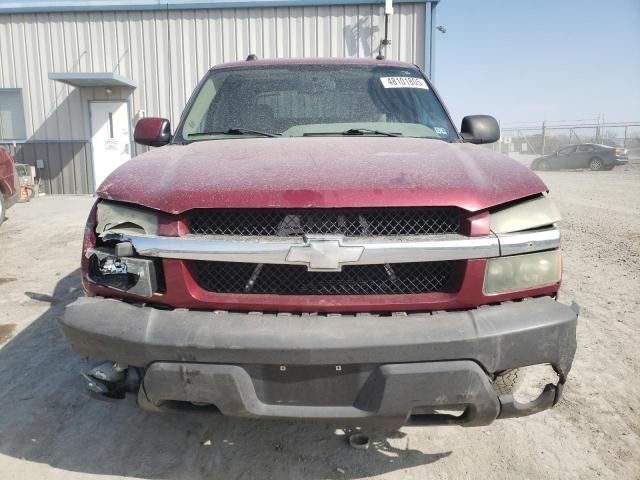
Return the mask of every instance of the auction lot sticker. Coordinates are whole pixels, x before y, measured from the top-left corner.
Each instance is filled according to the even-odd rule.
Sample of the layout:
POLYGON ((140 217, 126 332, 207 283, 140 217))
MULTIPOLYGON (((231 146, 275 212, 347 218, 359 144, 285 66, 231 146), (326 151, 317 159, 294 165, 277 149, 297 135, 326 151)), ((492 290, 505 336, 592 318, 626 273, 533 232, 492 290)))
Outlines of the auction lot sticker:
POLYGON ((415 77, 381 77, 380 79, 384 88, 415 88, 428 90, 428 87, 424 79, 415 77))

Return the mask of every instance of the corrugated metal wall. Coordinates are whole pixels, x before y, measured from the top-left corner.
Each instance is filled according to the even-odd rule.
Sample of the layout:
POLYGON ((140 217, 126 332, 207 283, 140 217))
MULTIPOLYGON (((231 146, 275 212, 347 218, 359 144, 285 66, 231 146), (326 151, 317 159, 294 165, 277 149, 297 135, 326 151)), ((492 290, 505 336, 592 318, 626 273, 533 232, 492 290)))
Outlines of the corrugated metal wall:
MULTIPOLYGON (((54 142, 89 141, 89 99, 126 99, 130 101, 132 115, 142 109, 147 116, 166 116, 175 124, 192 90, 211 65, 245 58, 248 53, 256 53, 260 58, 341 56, 374 57, 384 30, 383 4, 277 8, 173 10, 139 11, 0 14, 0 88, 23 88, 27 141, 54 142), (135 90, 115 88, 108 96, 104 88, 74 88, 48 79, 48 72, 114 72, 137 81, 138 86, 135 90)), ((414 62, 424 67, 425 55, 425 28, 429 21, 430 6, 424 3, 397 3, 394 9, 390 31, 393 42, 387 57, 414 62)), ((91 154, 86 152, 71 156, 60 153, 61 158, 47 167, 46 187, 50 193, 81 193, 92 188, 91 183, 77 180, 91 172, 91 154)), ((26 151, 22 156, 27 163, 36 163, 26 151)), ((67 143, 89 149, 89 143, 67 143)))
POLYGON ((43 142, 32 142, 1 145, 10 151, 15 159, 16 163, 24 163, 36 166, 36 159, 44 160, 44 169, 38 172, 43 184, 44 190, 48 193, 65 193, 80 194, 93 193, 93 165, 91 157, 91 145, 86 142, 57 141, 53 142, 41 141, 43 142))

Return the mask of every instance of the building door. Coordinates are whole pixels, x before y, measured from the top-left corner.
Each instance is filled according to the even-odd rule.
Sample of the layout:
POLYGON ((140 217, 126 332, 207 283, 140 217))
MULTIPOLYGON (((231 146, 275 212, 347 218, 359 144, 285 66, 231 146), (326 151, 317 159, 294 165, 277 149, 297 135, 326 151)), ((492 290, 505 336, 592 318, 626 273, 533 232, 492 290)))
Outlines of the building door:
POLYGON ((91 101, 90 105, 92 156, 93 156, 94 186, 96 190, 108 175, 131 158, 130 122, 127 102, 121 101, 91 101))

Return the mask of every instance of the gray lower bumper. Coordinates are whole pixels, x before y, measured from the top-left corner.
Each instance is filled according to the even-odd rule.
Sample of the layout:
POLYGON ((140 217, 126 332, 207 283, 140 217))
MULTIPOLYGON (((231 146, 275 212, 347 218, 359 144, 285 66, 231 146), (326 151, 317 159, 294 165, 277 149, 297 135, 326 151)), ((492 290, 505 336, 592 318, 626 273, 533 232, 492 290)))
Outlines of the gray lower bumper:
POLYGON ((214 404, 223 414, 275 418, 306 418, 333 421, 373 422, 390 424, 415 423, 454 423, 466 425, 486 425, 496 418, 526 415, 552 406, 557 401, 576 349, 575 333, 577 314, 570 308, 546 297, 465 311, 384 316, 374 315, 324 315, 248 314, 221 312, 166 311, 100 298, 82 298, 68 307, 59 327, 79 354, 147 368, 139 400, 143 405, 156 406, 171 400, 214 404), (488 374, 507 369, 550 362, 560 375, 560 386, 551 386, 534 402, 521 406, 509 396, 497 397, 488 374), (461 408, 466 412, 460 417, 426 414, 410 416, 417 408, 421 412, 461 408))

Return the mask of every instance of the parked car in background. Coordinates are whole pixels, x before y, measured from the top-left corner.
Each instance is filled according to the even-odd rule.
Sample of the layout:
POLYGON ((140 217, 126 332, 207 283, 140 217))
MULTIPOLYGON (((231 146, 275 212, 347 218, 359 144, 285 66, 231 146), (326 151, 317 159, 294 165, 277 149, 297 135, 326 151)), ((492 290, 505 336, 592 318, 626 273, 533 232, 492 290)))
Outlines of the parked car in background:
POLYGON ((585 143, 586 144, 571 145, 561 148, 557 152, 534 159, 531 164, 531 169, 542 171, 566 169, 578 169, 587 168, 593 171, 606 170, 610 170, 617 166, 628 163, 628 155, 626 149, 599 144, 585 143))
POLYGON ((6 210, 16 203, 20 194, 18 176, 16 169, 14 160, 11 154, 5 149, 0 146, 0 225, 4 222, 6 210))

